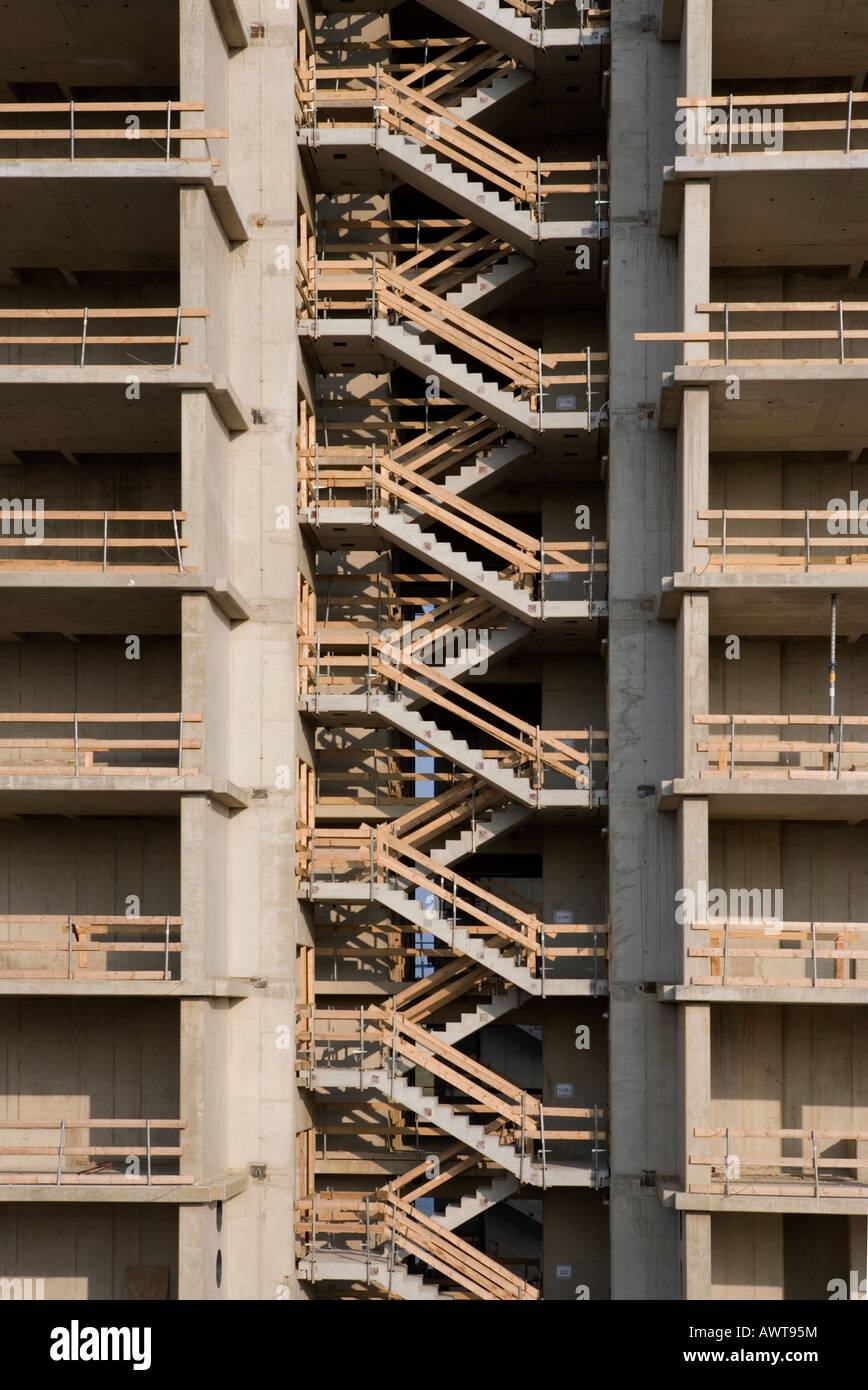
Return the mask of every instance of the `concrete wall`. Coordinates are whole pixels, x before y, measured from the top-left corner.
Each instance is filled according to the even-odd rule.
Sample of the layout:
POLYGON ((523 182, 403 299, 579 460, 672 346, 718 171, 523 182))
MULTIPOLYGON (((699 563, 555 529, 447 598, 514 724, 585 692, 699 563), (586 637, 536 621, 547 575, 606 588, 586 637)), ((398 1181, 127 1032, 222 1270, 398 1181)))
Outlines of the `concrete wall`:
POLYGON ((108 1205, 93 1202, 64 1206, 59 1204, 43 1205, 32 1203, 5 1203, 0 1208, 0 1278, 44 1279, 44 1298, 50 1301, 139 1300, 177 1297, 178 1216, 176 1207, 151 1203, 145 1207, 108 1205))

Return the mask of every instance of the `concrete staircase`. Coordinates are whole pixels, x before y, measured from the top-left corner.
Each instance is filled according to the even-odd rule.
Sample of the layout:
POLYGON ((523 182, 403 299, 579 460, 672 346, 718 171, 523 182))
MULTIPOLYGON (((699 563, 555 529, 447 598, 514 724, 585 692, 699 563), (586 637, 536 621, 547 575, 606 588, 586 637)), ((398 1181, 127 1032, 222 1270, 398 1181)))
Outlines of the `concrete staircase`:
MULTIPOLYGON (((531 630, 527 625, 515 619, 510 619, 505 625, 490 629, 480 628, 474 645, 467 644, 458 654, 441 662, 436 661, 436 652, 432 652, 432 661, 426 661, 424 653, 420 652, 416 659, 424 664, 436 665, 449 679, 460 681, 475 670, 483 663, 490 665, 521 643, 531 630)), ((420 697, 412 704, 418 704, 424 697, 420 697)))
POLYGON ((431 1219, 451 1230, 484 1213, 498 1203, 507 1199, 519 1190, 520 1184, 512 1174, 502 1176, 489 1183, 481 1186, 474 1192, 463 1197, 456 1203, 449 1203, 443 1213, 434 1213, 431 1219))
POLYGON ((363 1253, 338 1250, 324 1250, 304 1257, 298 1262, 297 1271, 300 1279, 311 1282, 348 1283, 369 1283, 381 1291, 405 1301, 454 1301, 452 1294, 443 1292, 437 1284, 409 1271, 408 1267, 400 1261, 394 1261, 390 1267, 387 1253, 374 1254, 368 1261, 363 1253))
POLYGON ((470 499, 496 482, 502 481, 520 462, 530 457, 533 451, 525 439, 510 438, 490 449, 478 453, 473 462, 442 478, 439 485, 456 495, 470 499))
POLYGON ((529 809, 518 804, 513 804, 477 816, 475 827, 471 825, 445 840, 442 846, 428 850, 430 857, 445 866, 453 865, 524 823, 530 814, 529 809))
POLYGON ((534 266, 530 258, 516 252, 483 271, 466 279, 458 288, 447 292, 443 297, 448 304, 458 309, 491 312, 534 281, 534 266))
POLYGON ((580 29, 575 25, 576 11, 574 4, 569 6, 573 22, 571 27, 559 28, 547 26, 543 37, 535 18, 519 14, 513 7, 499 4, 497 0, 426 0, 427 7, 455 23, 462 31, 478 37, 531 69, 543 67, 547 50, 578 50, 581 45, 599 44, 608 40, 608 30, 601 27, 580 29))
POLYGON ((447 108, 461 118, 476 123, 482 128, 487 128, 511 106, 522 93, 525 99, 530 95, 527 90, 533 83, 533 74, 526 67, 514 66, 480 84, 472 94, 445 101, 447 108))

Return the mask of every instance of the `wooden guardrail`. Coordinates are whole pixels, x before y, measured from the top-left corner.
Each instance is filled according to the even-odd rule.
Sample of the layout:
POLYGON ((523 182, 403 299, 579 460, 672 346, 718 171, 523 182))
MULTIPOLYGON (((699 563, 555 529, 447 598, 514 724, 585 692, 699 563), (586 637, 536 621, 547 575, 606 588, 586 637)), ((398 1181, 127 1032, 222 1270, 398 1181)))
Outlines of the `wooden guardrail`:
POLYGON ((865 113, 868 93, 848 91, 834 93, 760 94, 713 96, 705 98, 677 98, 677 108, 697 112, 697 144, 702 144, 711 135, 716 143, 709 142, 702 153, 716 156, 748 154, 767 143, 766 136, 780 137, 782 150, 827 154, 864 152, 868 144, 868 119, 860 118, 860 112, 865 113), (840 139, 818 145, 815 138, 840 133, 840 139), (813 112, 808 120, 802 114, 807 109, 813 112), (787 119, 791 114, 799 119, 787 119))
POLYGON ((446 1280, 446 1296, 459 1295, 482 1301, 533 1301, 541 1297, 538 1290, 437 1222, 419 1212, 411 1203, 383 1189, 369 1197, 353 1194, 315 1193, 298 1199, 296 1230, 302 1241, 302 1255, 308 1256, 308 1278, 316 1282, 316 1254, 338 1250, 357 1259, 366 1267, 386 1265, 379 1277, 382 1282, 389 1283, 389 1270, 395 1268, 395 1251, 420 1261, 446 1280))
POLYGON ((178 1165, 165 1160, 181 1158, 181 1144, 153 1144, 153 1132, 174 1131, 179 1133, 187 1127, 182 1119, 96 1119, 88 1117, 56 1119, 0 1119, 0 1139, 8 1132, 30 1132, 45 1137, 41 1142, 31 1139, 21 1144, 0 1144, 0 1185, 14 1185, 99 1186, 120 1185, 169 1186, 194 1183, 196 1178, 173 1171, 178 1165), (132 1130, 144 1135, 132 1144, 106 1143, 90 1139, 82 1141, 76 1136, 108 1131, 116 1135, 132 1130), (49 1160, 22 1172, 5 1162, 10 1158, 41 1159, 49 1160), (83 1160, 99 1160, 80 1168, 70 1166, 83 1160), (52 1143, 45 1142, 50 1131, 58 1136, 52 1143))
POLYGON ((137 764, 125 765, 109 761, 96 762, 97 756, 106 759, 129 752, 175 753, 176 775, 195 775, 199 769, 182 766, 183 750, 201 750, 203 740, 185 736, 186 726, 202 723, 202 713, 54 712, 32 712, 0 712, 0 726, 72 726, 72 735, 56 737, 29 733, 0 738, 0 775, 109 775, 165 776, 174 769, 165 763, 152 765, 137 764), (139 727, 157 724, 173 724, 177 732, 173 738, 153 738, 93 737, 81 734, 82 726, 133 725, 139 727))
MULTIPOLYGON (((227 129, 194 129, 172 124, 172 117, 205 111, 203 102, 140 100, 132 96, 122 101, 0 102, 0 146, 7 142, 28 144, 62 143, 71 162, 82 158, 80 146, 107 142, 124 142, 124 158, 139 158, 144 162, 171 160, 173 142, 179 145, 182 141, 226 139, 230 135, 227 129), (150 116, 163 115, 163 123, 142 128, 140 115, 150 116), (159 155, 147 155, 140 152, 158 140, 164 147, 159 155), (37 127, 32 124, 33 116, 44 116, 59 123, 37 127), (102 117, 119 118, 114 128, 96 122, 102 117), (8 117, 19 118, 21 124, 9 125, 4 122, 8 117)), ((201 158, 181 156, 180 149, 176 156, 187 162, 202 162, 201 158)), ((208 157, 204 162, 219 165, 219 159, 208 157)), ((100 154, 91 152, 85 158, 96 159, 100 154)), ((36 153, 36 157, 50 158, 54 155, 36 153)), ((118 158, 117 154, 106 154, 103 158, 118 158)))
POLYGON ((139 980, 166 980, 179 977, 171 966, 179 958, 181 917, 168 915, 158 916, 91 915, 73 914, 0 914, 0 979, 139 980), (127 960, 141 960, 142 964, 133 969, 111 969, 111 963, 121 955, 127 960), (59 968, 39 967, 49 954, 61 962, 59 968), (22 963, 17 968, 5 968, 17 960, 22 963), (160 965, 160 969, 148 969, 149 964, 160 965))
MULTIPOLYGON (((80 333, 72 334, 43 334, 33 333, 0 335, 0 347, 9 346, 29 347, 66 346, 77 350, 77 365, 84 367, 88 350, 97 347, 129 345, 168 346, 173 348, 172 365, 177 367, 181 347, 190 344, 189 336, 181 332, 184 319, 209 317, 210 309, 199 307, 156 308, 152 307, 110 308, 69 307, 61 308, 12 308, 1 306, 0 311, 0 325, 5 321, 22 321, 32 324, 61 322, 65 320, 81 323, 80 333), (90 327, 96 320, 132 320, 169 319, 174 325, 173 333, 151 335, 138 331, 119 334, 94 334, 90 327)), ((70 365, 50 363, 46 365, 70 365)))
POLYGON ((697 521, 708 523, 708 535, 695 535, 693 542, 695 551, 708 551, 708 556, 702 565, 694 564, 694 570, 729 572, 814 571, 840 571, 843 566, 858 567, 868 562, 868 513, 846 509, 807 509, 801 510, 716 509, 697 511, 697 521), (755 533, 765 524, 778 527, 777 533, 755 533))
POLYGON ((689 1190, 694 1193, 734 1196, 766 1195, 771 1196, 803 1195, 865 1198, 868 1194, 868 1136, 868 1131, 813 1129, 748 1129, 718 1128, 694 1128, 695 1139, 725 1139, 724 1152, 690 1154, 688 1161, 692 1166, 712 1168, 711 1181, 706 1184, 690 1183, 689 1190), (767 1140, 777 1141, 781 1150, 789 1140, 799 1144, 800 1153, 792 1155, 766 1154, 767 1140), (842 1155, 839 1150, 842 1143, 864 1148, 861 1155, 842 1155), (756 1141, 750 1154, 744 1151, 756 1141), (839 1152, 825 1153, 830 1148, 839 1152), (741 1141, 735 1148, 732 1141, 741 1141))
POLYGON ((595 575, 607 573, 607 542, 593 537, 583 541, 549 542, 534 537, 426 478, 420 471, 404 467, 392 459, 377 457, 376 446, 372 446, 367 460, 341 459, 336 448, 327 467, 321 460, 312 469, 306 464, 300 471, 315 521, 321 507, 367 505, 375 521, 381 509, 394 510, 402 506, 442 524, 461 538, 485 549, 499 562, 499 578, 511 578, 519 585, 533 585, 550 576, 586 575, 589 583, 595 575))
POLYGON ((706 944, 688 946, 688 958, 707 963, 710 974, 692 973, 690 983, 695 985, 741 988, 787 988, 868 989, 868 966, 859 963, 868 961, 868 923, 811 921, 786 921, 770 924, 738 918, 723 921, 692 922, 689 929, 708 939, 706 944), (767 961, 781 968, 772 974, 743 972, 751 964, 761 973, 767 961))
POLYGON ((196 567, 184 567, 182 551, 190 544, 180 533, 188 514, 182 510, 142 511, 34 510, 32 506, 13 506, 0 501, 0 570, 39 570, 50 569, 106 571, 110 568, 127 572, 159 570, 171 564, 176 565, 180 573, 194 573, 196 567), (80 534, 78 525, 72 534, 45 534, 44 523, 92 523, 100 528, 101 535, 80 534), (132 527, 163 522, 170 523, 172 534, 151 536, 128 534, 132 527), (102 552, 99 559, 81 559, 45 558, 45 551, 70 550, 102 552), (119 552, 137 551, 157 551, 151 563, 134 564, 127 557, 119 558, 119 552), (4 552, 24 548, 27 558, 16 558, 4 552), (119 536, 116 532, 119 523, 124 528, 119 536))
POLYGON ((442 155, 450 163, 496 187, 514 203, 542 220, 545 196, 565 194, 592 200, 596 220, 601 220, 608 190, 606 161, 600 158, 591 161, 545 162, 526 155, 407 83, 384 70, 384 65, 333 66, 302 60, 296 66, 296 91, 302 124, 316 128, 325 127, 324 112, 346 113, 349 123, 399 133, 442 155), (575 176, 584 174, 590 177, 577 182, 575 176))
POLYGON ((608 732, 591 728, 562 731, 543 730, 484 699, 479 693, 448 678, 437 666, 418 663, 393 649, 394 643, 379 633, 350 632, 328 637, 333 648, 367 647, 361 656, 347 655, 344 651, 323 649, 321 634, 315 637, 300 636, 298 662, 302 683, 302 695, 312 695, 315 702, 323 694, 361 694, 398 692, 412 701, 420 698, 459 718, 496 741, 499 757, 514 770, 524 769, 539 788, 545 786, 545 773, 564 775, 571 783, 592 785, 593 766, 607 762, 608 754, 595 749, 595 742, 606 742, 608 732), (577 742, 587 746, 587 752, 575 746, 577 742))
POLYGON ((845 319, 851 315, 868 315, 868 301, 771 301, 697 303, 694 311, 699 314, 720 316, 722 327, 700 327, 683 331, 634 333, 636 342, 723 343, 722 358, 692 358, 684 364, 689 366, 764 365, 805 365, 837 363, 842 366, 861 365, 867 357, 848 355, 848 344, 868 340, 868 320, 855 326, 847 326, 845 319), (746 342, 793 343, 828 342, 834 351, 819 355, 744 357, 731 354, 731 345, 746 342), (739 328, 732 327, 732 316, 752 315, 762 320, 765 315, 787 316, 792 314, 834 316, 834 327, 787 329, 779 326, 739 328))
POLYGON ((390 1009, 371 1004, 357 1009, 323 1009, 310 1005, 298 1007, 297 1034, 299 1075, 302 1079, 313 1070, 354 1070, 363 1078, 366 1070, 381 1075, 390 1071, 390 1058, 401 1059, 411 1068, 422 1066, 464 1099, 446 1102, 454 1112, 484 1117, 485 1133, 496 1129, 502 1143, 513 1143, 522 1151, 533 1143, 565 1142, 598 1145, 607 1138, 599 1107, 585 1108, 544 1105, 538 1097, 466 1055, 433 1034, 390 1009), (592 1128, 582 1128, 570 1121, 593 1121, 592 1128))
POLYGON ((698 741, 697 752, 709 754, 714 767, 701 772, 702 777, 750 779, 765 778, 838 780, 868 774, 868 716, 771 714, 700 714, 692 716, 694 725, 725 729, 725 735, 698 741), (798 727, 816 731, 816 738, 791 738, 786 735, 798 727), (863 738, 844 739, 847 728, 866 731, 863 738), (744 731, 751 728, 765 731, 753 734, 744 731))

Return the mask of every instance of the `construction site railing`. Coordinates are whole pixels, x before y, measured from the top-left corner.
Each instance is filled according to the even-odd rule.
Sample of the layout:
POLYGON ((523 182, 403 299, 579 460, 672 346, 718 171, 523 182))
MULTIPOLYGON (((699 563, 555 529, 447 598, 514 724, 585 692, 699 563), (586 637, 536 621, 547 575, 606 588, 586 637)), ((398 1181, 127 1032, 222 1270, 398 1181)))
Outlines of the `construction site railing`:
POLYGON ((499 759, 514 772, 523 768, 537 788, 544 787, 546 773, 566 777, 572 785, 590 788, 593 784, 593 767, 608 762, 608 753, 594 748, 594 744, 607 741, 607 731, 590 728, 555 732, 541 729, 484 699, 479 693, 448 678, 435 665, 427 666, 396 652, 392 638, 378 633, 351 632, 331 635, 329 641, 335 648, 363 647, 363 654, 356 656, 324 649, 320 640, 307 637, 299 638, 299 664, 306 677, 306 694, 312 695, 314 712, 322 694, 362 695, 398 693, 406 699, 434 704, 447 713, 456 716, 495 740, 499 759), (587 753, 575 745, 587 745, 587 753))
POLYGON ((5 1139, 7 1133, 31 1133, 35 1136, 20 1144, 3 1143, 0 1147, 0 1185, 111 1186, 169 1186, 194 1183, 196 1178, 179 1173, 177 1160, 183 1155, 180 1144, 153 1143, 154 1134, 166 1131, 179 1133, 187 1127, 182 1119, 96 1119, 88 1117, 53 1119, 0 1119, 0 1138, 5 1139), (129 1131, 137 1133, 133 1144, 118 1143, 117 1136, 129 1131), (8 1161, 13 1158, 32 1160, 28 1169, 19 1169, 8 1161), (106 1142, 88 1138, 94 1132, 110 1134, 106 1142), (46 1142, 52 1131, 57 1137, 51 1142, 46 1142))
POLYGON ((434 1220, 422 1214, 408 1202, 383 1190, 370 1196, 348 1194, 316 1193, 298 1200, 296 1230, 303 1243, 302 1256, 309 1258, 307 1277, 316 1283, 316 1253, 338 1251, 367 1265, 376 1262, 379 1283, 390 1287, 396 1264, 396 1252, 420 1261, 447 1281, 446 1293, 462 1292, 462 1296, 483 1301, 539 1300, 538 1290, 434 1220))
MULTIPOLYGON (((173 117, 205 111, 203 102, 177 101, 144 101, 131 97, 122 101, 0 102, 0 157, 9 158, 2 151, 2 145, 8 142, 25 144, 27 158, 55 158, 54 154, 26 148, 31 145, 60 144, 64 155, 72 161, 119 157, 116 152, 101 154, 92 150, 82 155, 82 146, 89 147, 95 142, 123 142, 124 158, 171 162, 173 143, 179 147, 174 156, 188 162, 201 162, 201 157, 188 158, 180 154, 180 142, 192 140, 206 141, 229 138, 228 129, 193 129, 171 124, 173 117), (161 114, 163 121, 155 125, 142 126, 140 117, 150 118, 161 114), (51 124, 38 127, 33 125, 33 116, 47 116, 51 124), (142 152, 155 143, 162 147, 158 155, 142 152), (20 118, 21 125, 5 124, 8 117, 20 118), (111 123, 108 127, 99 120, 104 117, 111 123)), ((205 161, 217 166, 220 160, 208 157, 205 161)))
POLYGON ((718 1127, 694 1129, 694 1139, 724 1139, 724 1152, 689 1154, 688 1163, 695 1167, 707 1167, 712 1170, 708 1184, 689 1184, 689 1192, 730 1196, 776 1196, 803 1195, 866 1198, 868 1190, 868 1131, 816 1129, 747 1129, 718 1127), (798 1152, 791 1155, 782 1152, 788 1141, 797 1146, 798 1152), (856 1153, 842 1154, 841 1148, 850 1145, 856 1149, 856 1153), (775 1141, 772 1153, 770 1141, 775 1141), (732 1141, 740 1141, 735 1148, 732 1141))
POLYGON ((862 365, 868 358, 864 355, 854 356, 850 344, 868 339, 868 301, 833 301, 767 302, 727 302, 697 303, 694 310, 698 314, 719 316, 721 327, 698 327, 686 331, 634 333, 636 342, 719 343, 723 345, 723 357, 690 358, 683 365, 717 367, 733 364, 757 366, 836 363, 842 366, 862 365), (832 316, 834 326, 789 329, 779 326, 760 326, 767 316, 786 316, 791 314, 832 316), (731 352, 733 344, 759 342, 781 344, 781 356, 746 357, 731 352), (828 343, 830 351, 809 353, 800 349, 791 357, 785 356, 786 344, 828 343), (753 315, 759 322, 755 326, 740 328, 732 326, 732 318, 753 315), (856 324, 848 325, 844 320, 853 315, 866 316, 856 324))
POLYGON ((868 923, 809 921, 766 922, 736 917, 731 919, 691 922, 690 930, 706 938, 706 944, 688 946, 688 958, 706 962, 711 974, 691 973, 692 985, 740 988, 785 988, 868 989, 868 923), (763 973, 767 961, 781 968, 772 974, 763 973), (758 973, 743 973, 752 967, 758 973))
POLYGON ((134 713, 110 712, 63 713, 38 711, 34 712, 0 712, 0 726, 28 726, 35 731, 40 725, 72 725, 72 736, 51 737, 47 734, 20 734, 13 737, 0 737, 0 775, 115 775, 164 776, 173 771, 180 775, 197 773, 198 769, 182 765, 183 751, 202 749, 202 739, 185 736, 185 727, 203 722, 202 713, 134 713), (81 734, 82 727, 122 725, 146 726, 171 723, 177 731, 172 738, 153 738, 94 737, 81 734), (117 760, 130 753, 171 755, 173 760, 151 765, 140 763, 123 764, 117 760))
POLYGON ((495 187, 538 220, 543 220, 545 196, 564 194, 593 199, 596 220, 601 220, 602 207, 607 204, 607 161, 600 159, 559 163, 544 162, 523 153, 484 130, 383 69, 383 65, 331 66, 310 61, 297 64, 297 94, 302 125, 316 129, 331 125, 364 126, 409 137, 495 187), (346 121, 324 120, 323 113, 346 113, 346 121), (588 181, 564 180, 565 175, 590 174, 588 181), (370 116, 361 119, 359 113, 369 108, 370 116))
POLYGON ((172 366, 179 365, 180 349, 190 343, 190 336, 181 332, 184 319, 200 319, 209 317, 210 309, 180 306, 167 308, 140 307, 130 308, 99 308, 77 307, 53 308, 11 308, 3 306, 0 310, 0 323, 7 321, 23 321, 31 325, 69 321, 81 323, 81 329, 73 334, 40 334, 35 332, 0 336, 0 348, 14 346, 25 348, 52 347, 69 347, 72 351, 72 361, 61 363, 31 363, 35 365, 60 366, 77 365, 81 367, 93 364, 87 355, 97 348, 112 346, 163 346, 171 349, 172 366), (148 320, 167 319, 174 325, 171 334, 150 335, 139 330, 125 333, 103 334, 91 332, 93 323, 108 320, 148 320))
POLYGON ((106 571, 110 568, 130 572, 159 570, 174 564, 180 573, 194 573, 196 568, 183 566, 183 553, 190 542, 180 534, 188 515, 183 511, 126 511, 46 510, 0 502, 0 570, 37 570, 50 569, 106 571), (128 534, 132 527, 164 522, 171 526, 171 534, 150 536, 128 534), (46 558, 45 551, 65 550, 100 551, 98 558, 90 559, 46 558), (157 552, 150 563, 135 564, 118 552, 149 550, 157 552), (69 528, 70 534, 45 534, 45 523, 76 523, 69 528), (90 523, 99 528, 99 534, 87 535, 78 523, 90 523), (23 548, 28 552, 26 558, 9 557, 3 552, 23 548))
POLYGON ((744 510, 730 509, 697 511, 697 520, 708 524, 708 535, 696 535, 692 544, 697 552, 709 552, 702 564, 696 559, 694 571, 747 572, 771 573, 775 571, 840 572, 843 566, 858 567, 868 562, 868 512, 832 508, 805 510, 744 510), (753 534, 753 528, 768 523, 779 528, 777 534, 753 534))
POLYGON ((420 1067, 438 1078, 448 1092, 461 1098, 444 1102, 457 1114, 476 1116, 482 1127, 479 1133, 497 1133, 501 1143, 515 1145, 521 1153, 553 1142, 599 1144, 608 1136, 599 1123, 600 1109, 543 1105, 538 1096, 519 1087, 392 1010, 372 1004, 355 1009, 326 1009, 309 1005, 299 1006, 297 1022, 298 1068, 301 1085, 314 1076, 314 1084, 324 1084, 320 1074, 333 1070, 340 1075, 337 1084, 344 1087, 346 1072, 355 1073, 363 1090, 369 1079, 387 1088, 396 1067, 403 1073, 420 1067), (593 1129, 578 1127, 586 1120, 594 1120, 593 1129))
POLYGON ((700 98, 677 98, 679 111, 695 112, 693 144, 703 146, 702 154, 718 156, 741 156, 771 148, 779 152, 793 151, 832 154, 864 152, 868 145, 868 120, 859 116, 868 114, 868 92, 845 91, 790 94, 767 93, 742 95, 727 94, 700 98))
POLYGON ((121 915, 43 914, 2 914, 0 920, 0 979, 137 980, 166 980, 179 978, 182 917, 169 915, 128 917, 121 915), (141 961, 135 968, 111 969, 112 963, 119 962, 122 956, 127 963, 141 961), (49 955, 60 961, 56 968, 39 968, 49 955), (159 965, 160 969, 149 969, 148 965, 159 965))
POLYGON ((868 716, 771 714, 700 714, 692 716, 694 725, 724 729, 723 737, 710 737, 697 743, 697 752, 708 754, 713 767, 701 772, 702 777, 750 779, 764 778, 842 780, 853 776, 860 777, 868 773, 868 716), (800 728, 816 731, 815 737, 791 738, 788 731, 800 728), (864 731, 863 737, 844 739, 847 729, 864 731), (748 729, 764 730, 748 734, 748 729))

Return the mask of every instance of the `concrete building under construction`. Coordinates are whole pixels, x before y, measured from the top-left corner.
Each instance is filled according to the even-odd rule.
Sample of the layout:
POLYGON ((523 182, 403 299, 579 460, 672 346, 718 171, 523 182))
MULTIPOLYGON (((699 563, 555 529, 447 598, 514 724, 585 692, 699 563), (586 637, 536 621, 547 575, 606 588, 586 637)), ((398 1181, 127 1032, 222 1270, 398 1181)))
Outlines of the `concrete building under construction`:
POLYGON ((149 0, 148 5, 11 0, 0 46, 0 1074, 0 1285, 2 1296, 62 1300, 818 1300, 865 1279, 868 1242, 868 668, 868 389, 868 16, 860 0, 611 0, 611 10, 569 0, 149 0))

